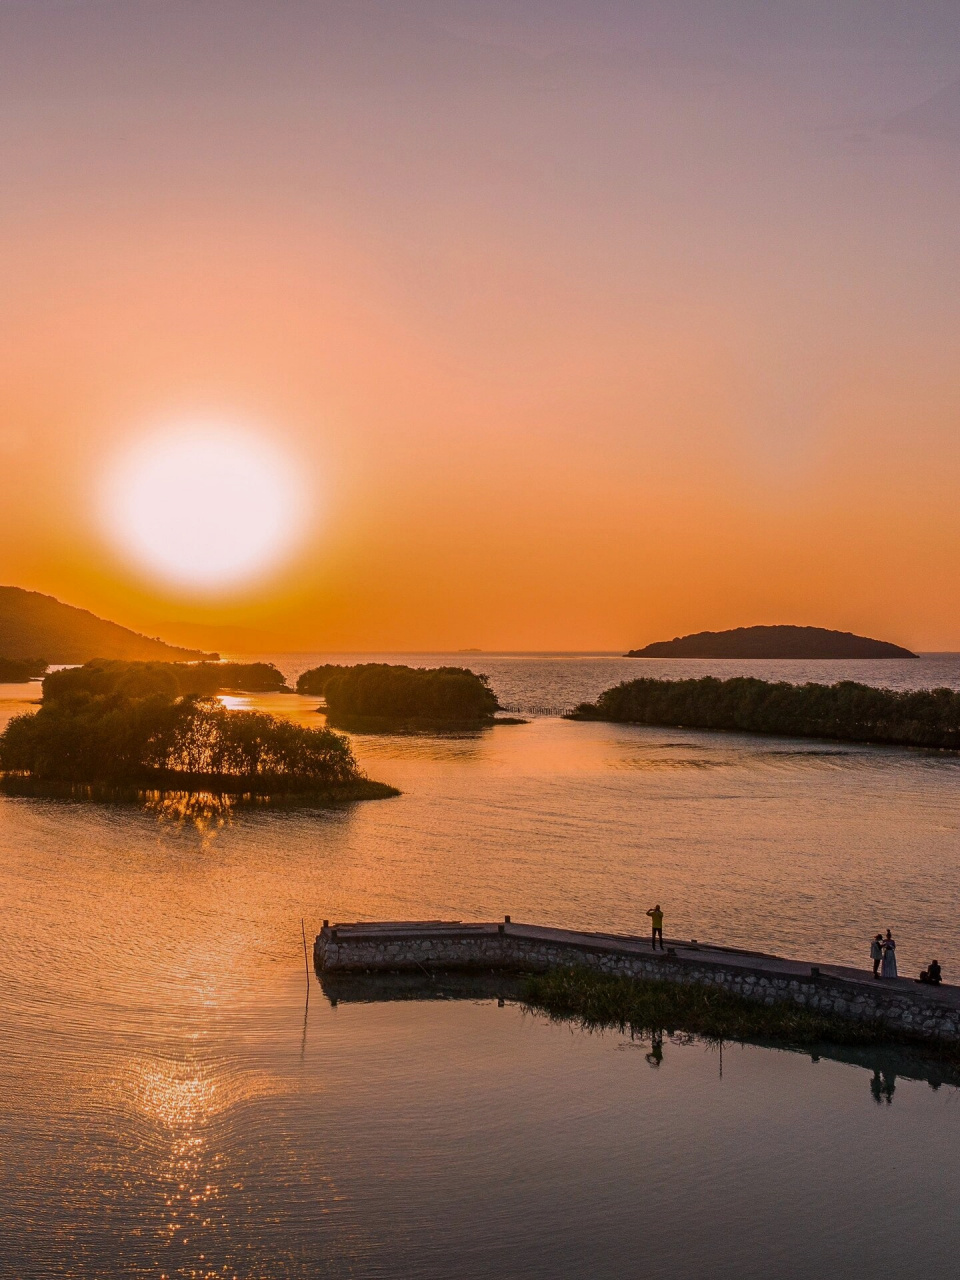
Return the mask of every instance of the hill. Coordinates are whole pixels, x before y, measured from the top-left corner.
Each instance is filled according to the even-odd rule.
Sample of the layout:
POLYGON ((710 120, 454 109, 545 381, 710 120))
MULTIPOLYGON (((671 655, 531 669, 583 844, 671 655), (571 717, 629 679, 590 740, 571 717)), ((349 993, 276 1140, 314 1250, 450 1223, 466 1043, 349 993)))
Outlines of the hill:
POLYGON ((644 648, 630 651, 626 657, 752 659, 896 659, 916 658, 916 654, 898 645, 843 632, 814 627, 777 625, 746 627, 717 632, 706 631, 648 645, 644 648))
POLYGON ((64 604, 53 597, 11 586, 1 586, 0 591, 0 656, 9 659, 44 660, 48 663, 83 663, 96 658, 115 658, 131 660, 155 660, 160 659, 188 661, 218 656, 169 645, 160 640, 146 637, 115 623, 99 618, 90 612, 64 604))

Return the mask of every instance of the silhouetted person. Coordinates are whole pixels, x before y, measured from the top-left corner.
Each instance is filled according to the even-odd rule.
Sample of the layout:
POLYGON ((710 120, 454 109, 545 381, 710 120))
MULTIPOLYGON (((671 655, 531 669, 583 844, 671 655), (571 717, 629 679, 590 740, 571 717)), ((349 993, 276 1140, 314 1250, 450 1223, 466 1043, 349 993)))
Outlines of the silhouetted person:
POLYGON ((941 967, 936 959, 933 959, 927 969, 922 971, 917 981, 924 984, 939 985, 942 981, 942 974, 941 967))
POLYGON ((882 943, 883 955, 881 966, 881 978, 896 978, 898 974, 896 956, 896 944, 889 929, 887 929, 885 938, 882 943))
POLYGON ((873 1077, 870 1084, 871 1093, 876 1103, 881 1106, 885 1100, 888 1105, 892 1104, 893 1096, 896 1086, 896 1074, 875 1066, 873 1077))
POLYGON ((646 912, 647 916, 651 918, 652 926, 652 948, 656 949, 658 936, 661 950, 664 950, 663 935, 663 913, 659 904, 646 912))
POLYGON ((883 955, 882 941, 883 942, 882 934, 878 933, 871 942, 870 950, 870 954, 873 966, 873 979, 879 979, 879 970, 883 955))
POLYGON ((656 1068, 661 1065, 663 1058, 663 1031, 653 1032, 651 1039, 651 1051, 645 1055, 645 1059, 652 1067, 656 1068))

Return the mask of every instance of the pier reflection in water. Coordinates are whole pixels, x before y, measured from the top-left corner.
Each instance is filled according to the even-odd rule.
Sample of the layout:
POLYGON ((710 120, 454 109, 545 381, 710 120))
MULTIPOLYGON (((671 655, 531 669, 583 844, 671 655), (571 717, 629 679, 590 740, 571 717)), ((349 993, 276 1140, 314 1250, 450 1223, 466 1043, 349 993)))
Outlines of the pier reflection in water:
MULTIPOLYGON (((398 972, 370 972, 318 973, 319 984, 331 1006, 403 1001, 464 1001, 495 1000, 500 1008, 510 1002, 536 1016, 542 1016, 525 1004, 523 975, 440 970, 432 973, 398 972)), ((798 1054, 815 1064, 825 1060, 858 1068, 870 1076, 870 1091, 876 1102, 892 1102, 898 1079, 925 1083, 936 1092, 944 1085, 960 1090, 960 1065, 954 1066, 919 1048, 896 1046, 852 1046, 823 1043, 810 1048, 756 1039, 744 1042, 726 1042, 728 1051, 748 1047, 798 1054)), ((676 1028, 662 1028, 647 1035, 624 1034, 622 1047, 642 1048, 647 1062, 658 1069, 665 1062, 665 1046, 689 1047, 696 1044, 717 1055, 718 1072, 722 1074, 724 1045, 676 1028)), ((577 1019, 560 1019, 559 1024, 577 1028, 577 1019)))

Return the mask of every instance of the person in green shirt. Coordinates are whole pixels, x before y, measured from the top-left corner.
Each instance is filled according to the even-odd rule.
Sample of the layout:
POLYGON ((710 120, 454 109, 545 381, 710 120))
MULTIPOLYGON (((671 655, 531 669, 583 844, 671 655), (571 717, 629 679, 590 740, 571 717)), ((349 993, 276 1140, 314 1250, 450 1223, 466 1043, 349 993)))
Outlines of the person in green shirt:
POLYGON ((663 935, 663 913, 659 904, 646 912, 647 916, 651 918, 652 926, 652 947, 656 950, 657 940, 659 936, 660 946, 661 950, 664 950, 663 935))

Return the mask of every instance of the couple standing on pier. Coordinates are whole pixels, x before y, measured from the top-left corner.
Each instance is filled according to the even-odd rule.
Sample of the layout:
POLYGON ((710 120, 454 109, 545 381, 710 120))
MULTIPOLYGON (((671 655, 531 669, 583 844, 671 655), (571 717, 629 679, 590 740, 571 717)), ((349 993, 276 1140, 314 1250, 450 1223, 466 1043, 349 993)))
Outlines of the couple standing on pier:
POLYGON ((889 929, 887 929, 885 938, 879 932, 873 939, 870 950, 873 967, 873 979, 890 978, 896 978, 898 974, 896 956, 896 944, 889 929))

